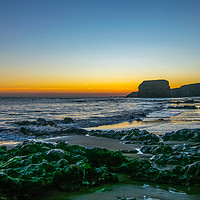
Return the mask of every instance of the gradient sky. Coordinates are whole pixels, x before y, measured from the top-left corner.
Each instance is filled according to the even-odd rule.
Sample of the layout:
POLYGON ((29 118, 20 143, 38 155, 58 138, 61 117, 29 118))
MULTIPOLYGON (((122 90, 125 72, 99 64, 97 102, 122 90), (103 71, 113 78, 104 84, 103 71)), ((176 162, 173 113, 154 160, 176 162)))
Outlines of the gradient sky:
POLYGON ((0 96, 11 94, 50 93, 60 94, 65 93, 71 94, 78 93, 108 93, 109 96, 113 93, 126 94, 133 91, 137 91, 138 86, 143 80, 156 79, 165 79, 169 80, 171 88, 178 87, 183 84, 195 83, 200 82, 200 0, 194 0, 0 0, 0 96))

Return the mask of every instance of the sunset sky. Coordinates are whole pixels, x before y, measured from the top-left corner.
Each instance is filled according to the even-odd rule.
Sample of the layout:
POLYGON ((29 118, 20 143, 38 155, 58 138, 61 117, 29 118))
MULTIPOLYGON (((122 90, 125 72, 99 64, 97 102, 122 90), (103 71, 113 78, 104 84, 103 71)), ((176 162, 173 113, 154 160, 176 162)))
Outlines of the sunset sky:
POLYGON ((137 90, 138 86, 143 80, 158 79, 168 79, 172 88, 185 84, 200 82, 200 0, 0 0, 0 96, 18 96, 51 95, 82 96, 102 95, 123 95, 137 90))

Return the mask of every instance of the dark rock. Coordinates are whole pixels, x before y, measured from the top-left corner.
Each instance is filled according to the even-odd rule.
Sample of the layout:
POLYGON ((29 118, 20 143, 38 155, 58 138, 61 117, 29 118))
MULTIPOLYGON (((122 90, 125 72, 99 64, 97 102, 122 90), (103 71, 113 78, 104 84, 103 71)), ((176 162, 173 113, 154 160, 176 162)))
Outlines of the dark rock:
POLYGON ((170 179, 169 179, 171 172, 170 170, 164 170, 160 171, 158 178, 158 182, 161 183, 167 183, 168 182, 169 184, 170 179))
POLYGON ((43 118, 39 118, 35 121, 26 121, 16 122, 17 125, 22 126, 45 126, 50 125, 48 126, 56 127, 58 123, 59 124, 65 124, 74 123, 74 120, 71 118, 67 117, 62 120, 53 120, 47 121, 47 120, 43 118))
POLYGON ((53 121, 47 121, 47 123, 49 126, 56 127, 57 125, 57 123, 53 121))
POLYGON ((148 81, 143 81, 139 86, 138 97, 143 98, 166 98, 170 97, 170 91, 169 82, 165 80, 152 80, 148 81))
POLYGON ((179 88, 173 89, 171 91, 171 96, 174 97, 191 97, 200 96, 200 83, 198 83, 194 84, 184 85, 179 88))
POLYGON ((17 125, 23 126, 36 125, 36 121, 23 121, 19 122, 16 122, 17 125))
POLYGON ((141 131, 138 129, 131 129, 133 130, 119 131, 102 131, 96 130, 98 131, 91 131, 87 133, 92 136, 103 137, 111 138, 120 140, 124 143, 137 143, 152 144, 156 144, 158 143, 160 139, 159 136, 156 135, 148 132, 149 131, 141 131))
POLYGON ((170 179, 171 179, 170 182, 172 182, 174 184, 180 184, 184 182, 186 182, 185 169, 185 168, 179 165, 174 166, 171 170, 170 179))
POLYGON ((65 124, 71 123, 74 123, 74 120, 72 118, 67 117, 65 118, 63 119, 65 120, 60 121, 65 124))
POLYGON ((105 149, 102 149, 94 147, 89 147, 91 148, 86 148, 86 156, 89 160, 90 161, 96 165, 100 165, 100 163, 107 166, 108 167, 116 167, 121 165, 127 159, 121 154, 123 153, 117 152, 112 152, 105 149))
POLYGON ((138 96, 138 92, 133 92, 129 94, 125 97, 129 98, 127 97, 133 98, 137 98, 138 96))
POLYGON ((180 130, 174 133, 175 132, 167 133, 163 136, 163 140, 166 141, 187 141, 196 142, 200 142, 200 129, 182 129, 184 130, 180 130))
POLYGON ((41 144, 40 146, 38 143, 31 142, 29 143, 23 143, 23 145, 22 145, 20 150, 22 151, 20 151, 21 155, 25 155, 34 153, 41 152, 42 150, 41 144))
POLYGON ((65 157, 65 152, 63 150, 59 149, 50 149, 52 150, 48 151, 45 158, 49 161, 57 161, 65 157))
POLYGON ((38 124, 46 126, 44 125, 47 125, 47 121, 43 118, 38 118, 36 121, 38 124))
MULTIPOLYGON (((151 98, 155 98, 182 97, 193 97, 200 96, 200 83, 185 85, 184 85, 179 88, 175 88, 170 90, 168 81, 164 80, 152 80, 150 81, 143 81, 143 82, 139 87, 139 91, 137 92, 133 92, 127 95, 126 97, 131 97, 151 98)), ((185 101, 185 103, 199 103, 199 101, 187 100, 189 101, 185 101)), ((177 101, 176 103, 182 103, 178 101, 177 101)))
POLYGON ((84 135, 88 134, 88 131, 84 129, 77 128, 71 127, 73 128, 69 128, 62 130, 64 131, 59 132, 62 134, 68 134, 68 133, 80 135, 84 135))
POLYGON ((161 145, 159 146, 142 146, 140 150, 141 152, 146 153, 150 153, 155 155, 156 154, 168 154, 173 152, 173 148, 171 146, 167 145, 161 145))
POLYGON ((37 195, 43 191, 49 190, 54 187, 61 190, 70 191, 74 191, 78 190, 83 186, 90 187, 101 183, 116 182, 118 181, 117 175, 111 172, 112 167, 116 168, 116 167, 121 165, 121 163, 127 161, 121 153, 117 152, 113 152, 103 149, 98 149, 88 148, 87 151, 84 147, 68 145, 60 141, 56 146, 48 143, 36 143, 27 141, 10 150, 6 150, 0 161, 0 182, 1 186, 0 191, 2 193, 14 195, 13 199, 29 195, 32 197, 37 194, 37 195), (59 146, 67 150, 56 149, 59 146), (95 162, 99 155, 99 162, 95 162))
POLYGON ((29 135, 31 131, 29 129, 22 127, 20 127, 21 134, 22 133, 25 135, 29 135))
POLYGON ((185 105, 183 106, 170 106, 167 108, 172 109, 199 109, 195 106, 191 106, 185 105))
MULTIPOLYGON (((12 149, 0 148, 2 152, 0 162, 0 194, 10 194, 14 195, 12 199, 19 198, 27 195, 32 197, 42 192, 46 192, 53 189, 68 191, 76 191, 83 187, 91 187, 103 183, 117 182, 118 180, 116 173, 125 173, 135 180, 156 182, 174 184, 184 184, 188 186, 200 183, 200 148, 199 144, 176 145, 172 146, 163 144, 153 146, 153 145, 144 146, 140 149, 144 152, 154 153, 154 155, 150 160, 142 159, 139 160, 135 159, 130 160, 124 157, 121 152, 115 152, 93 147, 84 148, 77 145, 69 145, 61 141, 56 144, 44 143, 31 141, 26 141, 12 149)), ((122 131, 118 133, 112 132, 108 135, 114 134, 117 137, 121 137, 125 134, 129 137, 143 135, 149 135, 144 131, 142 132, 137 129, 133 131, 122 131)))
POLYGON ((187 182, 194 183, 192 184, 196 183, 199 183, 200 185, 200 161, 196 162, 186 167, 187 182))

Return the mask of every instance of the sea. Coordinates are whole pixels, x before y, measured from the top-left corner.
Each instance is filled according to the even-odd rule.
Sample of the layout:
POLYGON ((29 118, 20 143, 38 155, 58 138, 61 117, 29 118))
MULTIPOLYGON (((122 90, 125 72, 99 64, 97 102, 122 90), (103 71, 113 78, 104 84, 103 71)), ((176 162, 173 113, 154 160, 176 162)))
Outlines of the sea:
POLYGON ((125 130, 137 128, 141 130, 146 130, 152 133, 161 134, 187 128, 200 128, 200 97, 174 98, 161 99, 143 98, 106 97, 96 98, 97 97, 87 98, 59 98, 55 97, 51 98, 25 97, 16 98, 12 97, 0 97, 0 141, 21 141, 26 139, 30 139, 36 137, 33 135, 24 135, 21 131, 20 126, 15 122, 28 121, 36 121, 39 117, 49 121, 57 120, 58 125, 57 128, 48 126, 29 126, 25 127, 35 131, 49 131, 49 137, 53 137, 51 132, 61 129, 72 127, 81 128, 88 130, 125 130), (67 117, 72 118, 75 123, 67 124, 58 123, 61 121, 67 117))

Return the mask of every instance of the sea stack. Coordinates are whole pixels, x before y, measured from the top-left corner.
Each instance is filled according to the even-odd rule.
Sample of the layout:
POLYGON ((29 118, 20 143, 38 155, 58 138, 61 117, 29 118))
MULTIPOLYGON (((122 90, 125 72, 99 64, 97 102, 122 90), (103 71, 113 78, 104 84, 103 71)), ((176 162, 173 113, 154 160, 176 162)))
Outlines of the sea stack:
POLYGON ((138 97, 143 98, 169 98, 171 95, 169 83, 167 80, 149 80, 147 81, 143 81, 139 86, 138 97))

